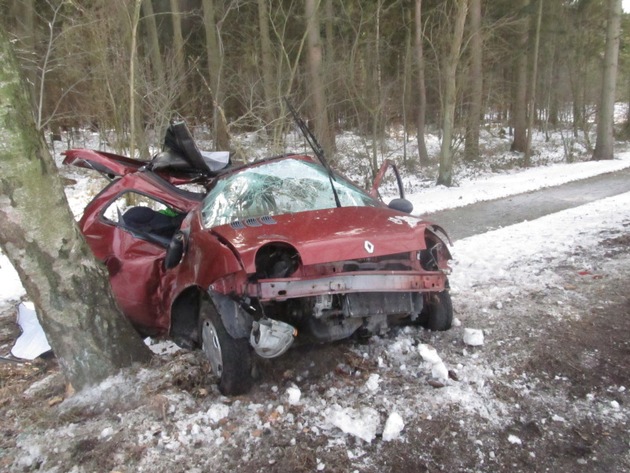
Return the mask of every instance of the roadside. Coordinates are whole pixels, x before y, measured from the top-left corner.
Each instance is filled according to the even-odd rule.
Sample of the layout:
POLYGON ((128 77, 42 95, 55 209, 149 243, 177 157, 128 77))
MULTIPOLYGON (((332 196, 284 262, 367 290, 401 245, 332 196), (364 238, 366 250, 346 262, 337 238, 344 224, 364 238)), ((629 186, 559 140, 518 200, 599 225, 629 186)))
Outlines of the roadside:
POLYGON ((457 241, 454 247, 453 298, 458 324, 449 332, 435 333, 413 327, 392 331, 365 344, 350 342, 297 348, 278 359, 261 364, 262 381, 247 395, 228 399, 219 395, 201 355, 185 351, 159 356, 151 367, 127 373, 65 400, 63 380, 54 360, 21 365, 0 364, 0 414, 4 421, 0 437, 0 469, 8 471, 148 471, 152 472, 217 471, 348 471, 373 472, 392 471, 602 472, 630 470, 629 403, 630 372, 629 359, 630 301, 627 289, 630 282, 630 193, 617 196, 528 222, 457 241), (431 382, 431 368, 419 353, 421 345, 432 345, 453 374, 442 388, 431 382), (468 347, 462 341, 465 328, 484 329, 485 345, 468 347), (403 430, 386 439, 387 421, 396 413, 404 423, 403 430))
POLYGON ((559 185, 488 201, 477 202, 463 207, 452 208, 423 215, 427 220, 438 223, 445 228, 452 239, 456 240, 526 221, 534 220, 543 216, 630 191, 630 167, 618 171, 599 175, 559 185))

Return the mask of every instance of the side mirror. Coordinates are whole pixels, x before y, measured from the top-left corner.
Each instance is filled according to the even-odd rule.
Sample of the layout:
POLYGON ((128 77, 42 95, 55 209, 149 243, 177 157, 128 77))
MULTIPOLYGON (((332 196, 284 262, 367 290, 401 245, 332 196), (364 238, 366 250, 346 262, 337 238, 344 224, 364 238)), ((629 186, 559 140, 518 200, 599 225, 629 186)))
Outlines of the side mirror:
MULTIPOLYGON (((394 200, 405 200, 405 195, 403 186, 403 182, 399 172, 396 166, 392 160, 386 159, 383 163, 376 176, 374 180, 373 185, 369 192, 370 195, 375 198, 378 198, 378 189, 381 183, 384 176, 389 168, 391 168, 395 175, 396 180, 398 187, 400 198, 394 200)), ((408 205, 412 209, 408 211, 410 212, 414 208, 408 201, 408 205)), ((399 210, 397 207, 393 207, 390 202, 389 207, 399 210)), ((402 210, 400 211, 407 212, 406 210, 402 210)))
POLYGON ((176 267, 181 261, 184 255, 185 250, 186 246, 186 235, 181 232, 177 232, 173 237, 170 242, 165 256, 164 265, 165 269, 170 269, 176 267))
POLYGON ((401 212, 410 214, 413 210, 413 204, 408 200, 404 198, 394 198, 388 205, 388 207, 394 210, 400 211, 401 212))

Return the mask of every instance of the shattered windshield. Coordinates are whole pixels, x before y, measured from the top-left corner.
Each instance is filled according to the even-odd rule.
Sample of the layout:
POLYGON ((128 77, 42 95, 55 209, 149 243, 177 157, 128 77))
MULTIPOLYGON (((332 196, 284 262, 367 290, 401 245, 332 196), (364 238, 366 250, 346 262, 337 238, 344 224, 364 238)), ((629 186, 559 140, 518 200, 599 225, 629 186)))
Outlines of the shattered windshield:
MULTIPOLYGON (((335 201, 328 175, 322 167, 313 163, 294 159, 285 159, 245 169, 238 173, 221 178, 204 199, 202 210, 203 223, 206 228, 210 228, 246 218, 327 209, 336 207, 335 201)), ((337 178, 334 184, 342 206, 378 206, 377 202, 363 191, 341 178, 337 178)))

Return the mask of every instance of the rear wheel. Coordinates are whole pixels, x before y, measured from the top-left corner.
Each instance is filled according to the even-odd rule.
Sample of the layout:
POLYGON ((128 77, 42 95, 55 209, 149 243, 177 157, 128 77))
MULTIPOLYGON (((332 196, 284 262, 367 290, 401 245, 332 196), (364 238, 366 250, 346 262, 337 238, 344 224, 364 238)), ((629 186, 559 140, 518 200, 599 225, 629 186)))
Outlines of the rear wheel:
POLYGON ((252 359, 250 346, 246 339, 233 339, 226 330, 220 316, 211 302, 206 300, 201 303, 199 322, 200 326, 199 331, 201 348, 209 362, 213 372, 218 377, 218 388, 223 395, 234 395, 243 394, 249 391, 253 383, 252 372, 252 359))
POLYGON ((450 329, 452 325, 453 315, 452 301, 449 292, 445 290, 437 293, 431 293, 425 297, 423 309, 420 318, 421 325, 433 331, 444 331, 450 329))

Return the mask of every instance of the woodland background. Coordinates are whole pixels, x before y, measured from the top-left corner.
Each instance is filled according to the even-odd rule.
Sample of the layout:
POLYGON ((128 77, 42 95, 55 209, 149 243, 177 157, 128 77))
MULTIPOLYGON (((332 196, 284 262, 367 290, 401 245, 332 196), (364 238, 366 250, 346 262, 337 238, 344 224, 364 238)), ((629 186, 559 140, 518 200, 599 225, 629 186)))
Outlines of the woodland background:
MULTIPOLYGON (((413 154, 404 150, 404 163, 413 169, 440 158, 440 183, 451 185, 453 155, 460 152, 466 161, 480 160, 479 133, 483 127, 495 127, 513 137, 512 150, 524 152, 523 165, 529 165, 531 128, 547 132, 558 127, 566 130, 566 142, 580 138, 593 148, 592 133, 601 100, 609 13, 616 11, 625 25, 629 20, 621 12, 621 0, 383 0, 361 1, 321 0, 8 0, 3 2, 3 18, 33 90, 37 126, 59 139, 62 132, 88 127, 102 135, 103 142, 120 153, 149 159, 170 119, 183 117, 197 134, 206 129, 215 148, 240 152, 238 133, 253 132, 273 153, 284 151, 286 132, 292 127, 283 98, 288 97, 312 126, 329 156, 335 158, 335 134, 350 130, 366 137, 366 158, 374 173, 382 157, 379 151, 383 138, 394 130, 419 144, 413 154), (426 130, 442 135, 440 156, 429 156, 423 141, 426 130)), ((630 94, 630 64, 627 28, 621 28, 618 76, 612 95, 618 100, 627 100, 630 94)), ((68 146, 72 146, 72 134, 65 134, 68 146)))

